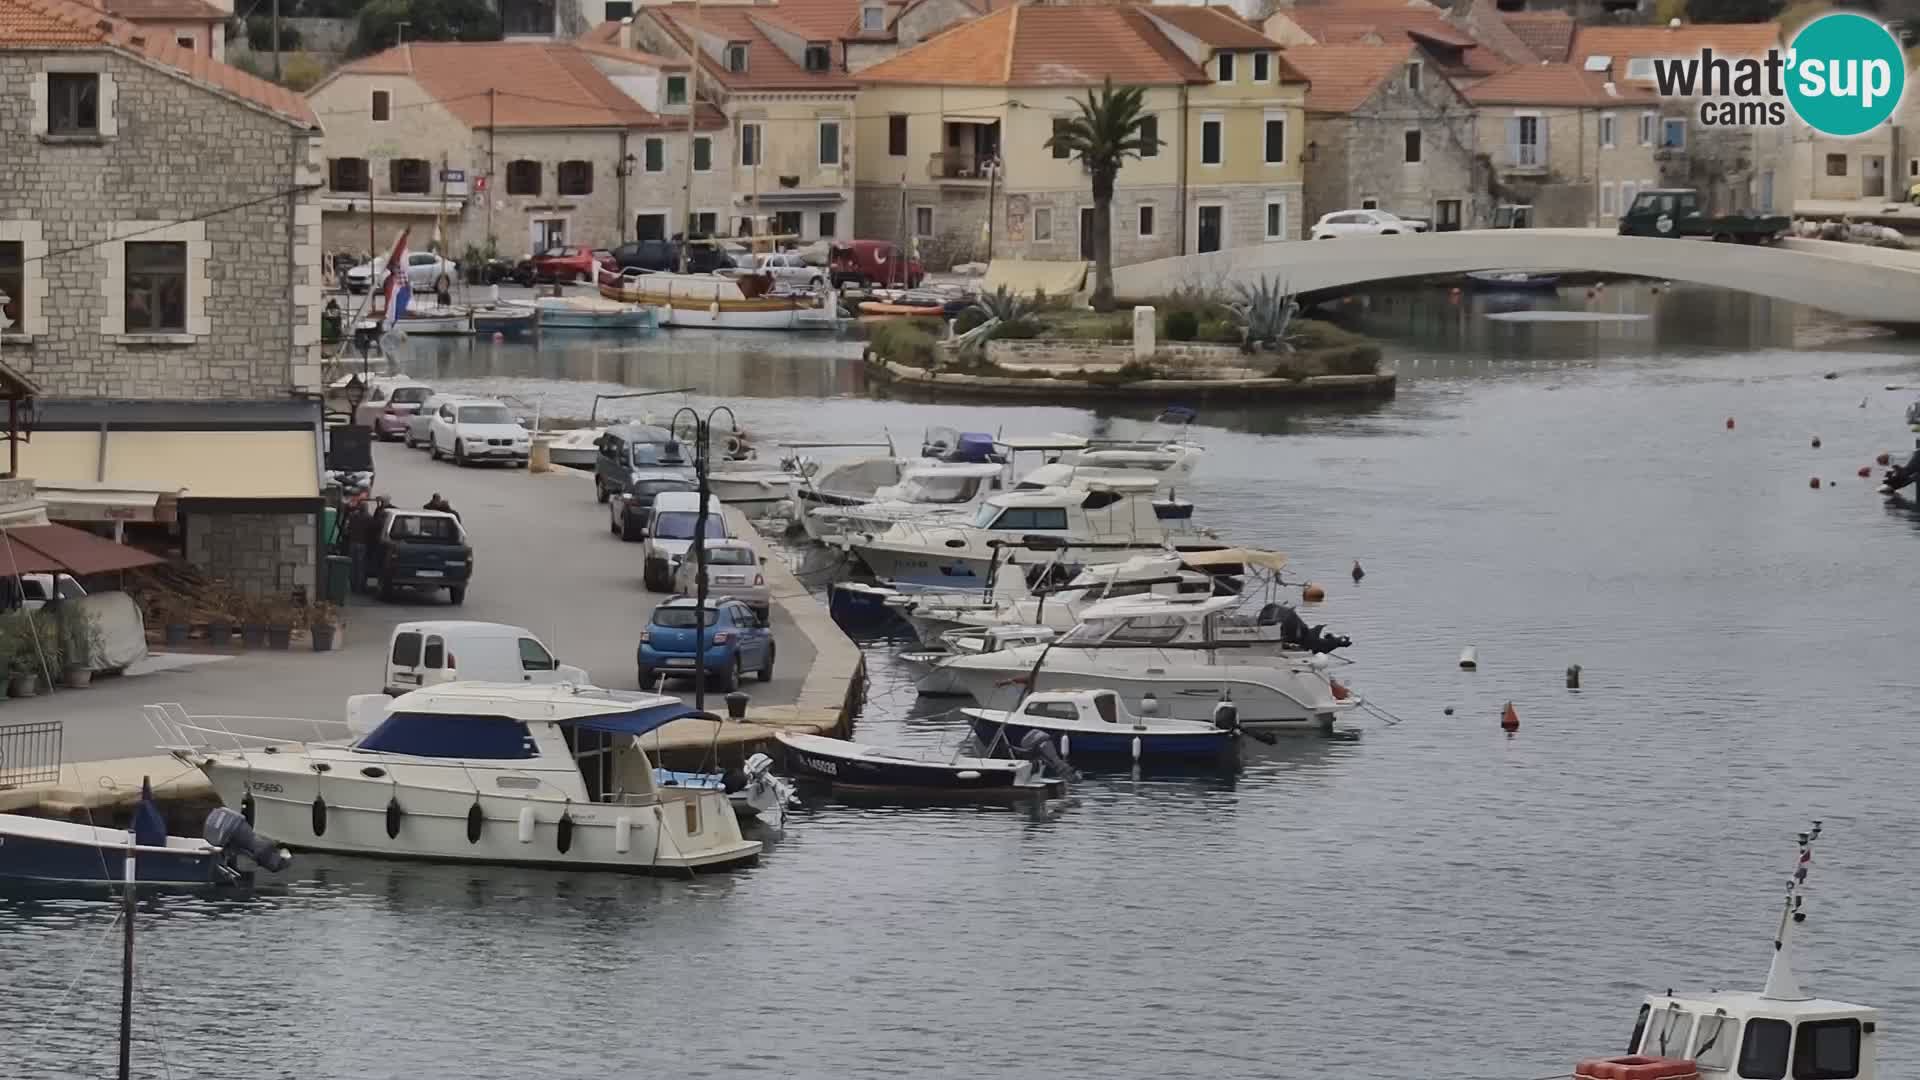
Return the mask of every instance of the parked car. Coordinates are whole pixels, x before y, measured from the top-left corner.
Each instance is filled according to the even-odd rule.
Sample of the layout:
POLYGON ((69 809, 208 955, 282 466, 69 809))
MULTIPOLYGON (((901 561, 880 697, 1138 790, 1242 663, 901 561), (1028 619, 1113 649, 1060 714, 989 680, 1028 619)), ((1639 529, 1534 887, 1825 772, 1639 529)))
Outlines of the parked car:
MULTIPOLYGON (((752 608, 763 624, 770 621, 771 596, 761 565, 763 560, 751 545, 741 540, 712 541, 705 547, 709 603, 715 596, 739 600, 752 608)), ((679 594, 698 595, 697 566, 690 557, 683 559, 674 573, 673 590, 679 594)))
MULTIPOLYGON (((657 592, 669 591, 674 571, 690 549, 697 525, 699 498, 697 492, 662 492, 655 496, 642 553, 642 575, 644 587, 657 592)), ((731 539, 720 501, 709 495, 705 535, 706 539, 731 539)))
POLYGON ((1786 215, 1736 213, 1710 216, 1705 213, 1697 191, 1693 189, 1668 188, 1643 190, 1618 220, 1618 235, 1663 238, 1709 238, 1715 241, 1754 244, 1771 244, 1791 229, 1792 219, 1786 215))
MULTIPOLYGON (((618 270, 638 269, 659 272, 678 272, 681 244, 670 240, 646 240, 621 245, 610 252, 618 270)), ((718 246, 705 243, 687 244, 689 273, 708 273, 735 266, 734 260, 718 246)))
POLYGON ((511 258, 493 257, 477 268, 477 278, 471 283, 484 285, 505 284, 514 284, 522 286, 531 286, 535 284, 534 262, 530 259, 516 260, 511 258))
POLYGON ((400 623, 391 632, 383 691, 391 696, 458 680, 506 683, 554 684, 561 683, 588 684, 591 678, 584 669, 560 663, 549 648, 531 630, 511 625, 478 621, 440 620, 400 623))
POLYGON ((574 247, 555 247, 530 259, 536 281, 561 282, 591 282, 596 280, 596 271, 603 268, 617 275, 620 268, 609 250, 574 247))
POLYGON ((691 448, 683 448, 671 430, 646 423, 626 423, 608 428, 597 441, 594 474, 596 501, 605 502, 626 489, 631 482, 645 474, 691 475, 691 448))
POLYGON ((1427 227, 1426 222, 1403 218, 1383 210, 1364 209, 1334 212, 1322 216, 1311 230, 1311 239, 1329 239, 1342 236, 1363 235, 1397 235, 1424 232, 1427 227))
MULTIPOLYGON (((458 267, 455 262, 430 252, 412 252, 407 255, 407 277, 410 288, 416 292, 434 291, 444 286, 450 288, 458 278, 458 267)), ((373 262, 364 262, 347 271, 345 275, 346 288, 350 292, 359 293, 367 291, 368 282, 371 277, 375 288, 381 288, 387 276, 384 257, 376 270, 373 262)))
POLYGON ((746 670, 754 671, 762 683, 773 678, 776 648, 770 630, 747 605, 735 600, 711 600, 703 611, 692 597, 675 597, 656 607, 640 637, 637 652, 637 678, 642 689, 652 687, 661 674, 688 675, 702 666, 721 692, 737 689, 746 670))
POLYGON ((375 523, 375 535, 367 562, 368 577, 378 583, 379 594, 383 600, 395 600, 400 588, 447 589, 451 604, 463 604, 473 569, 473 552, 458 517, 441 511, 390 509, 382 511, 375 523))
POLYGON ((14 577, 0 578, 0 610, 39 610, 56 596, 63 601, 85 598, 87 592, 76 579, 65 573, 25 573, 14 577))
POLYGON ((503 403, 484 398, 442 404, 429 423, 428 440, 430 455, 435 461, 447 457, 460 466, 487 461, 501 461, 512 467, 526 467, 531 455, 531 435, 503 403))
POLYGON ((756 269, 770 277, 775 285, 796 289, 817 289, 823 286, 827 280, 825 268, 811 265, 799 253, 783 252, 756 256, 756 269))
POLYGON ((647 534, 657 496, 670 492, 696 492, 698 483, 687 475, 668 473, 637 474, 628 484, 625 490, 614 493, 609 500, 609 527, 611 532, 623 541, 634 542, 644 539, 647 534))
POLYGON ((432 387, 424 383, 405 382, 394 384, 377 383, 369 388, 366 398, 355 412, 355 424, 373 428, 375 439, 396 440, 404 436, 406 421, 432 394, 432 387))
POLYGON ((828 273, 834 287, 877 285, 891 287, 918 288, 925 276, 924 268, 918 259, 908 259, 899 245, 888 241, 852 240, 830 244, 828 273))
POLYGON ((427 448, 431 423, 441 408, 451 403, 474 400, 483 400, 470 395, 445 392, 431 394, 412 415, 408 416, 402 437, 404 445, 410 449, 427 448))

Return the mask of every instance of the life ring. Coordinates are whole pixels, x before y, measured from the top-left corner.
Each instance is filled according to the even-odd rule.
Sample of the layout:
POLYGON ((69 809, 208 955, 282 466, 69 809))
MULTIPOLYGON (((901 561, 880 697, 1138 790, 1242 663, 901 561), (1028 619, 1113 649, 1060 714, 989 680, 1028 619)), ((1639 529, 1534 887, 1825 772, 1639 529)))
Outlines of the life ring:
POLYGON ((1606 1058, 1587 1059, 1578 1063, 1573 1074, 1576 1080, 1699 1080, 1698 1068, 1694 1060, 1633 1054, 1606 1058))

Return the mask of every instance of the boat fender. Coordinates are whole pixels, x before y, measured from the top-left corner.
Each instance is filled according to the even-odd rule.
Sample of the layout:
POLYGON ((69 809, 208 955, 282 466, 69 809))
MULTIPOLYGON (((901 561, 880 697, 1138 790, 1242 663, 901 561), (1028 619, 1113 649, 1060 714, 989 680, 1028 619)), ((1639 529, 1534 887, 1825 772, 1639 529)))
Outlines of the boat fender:
POLYGON ((385 809, 385 823, 386 833, 390 839, 398 837, 404 812, 396 797, 391 797, 385 809))
POLYGON ((969 782, 980 779, 981 774, 976 770, 962 770, 955 774, 958 779, 964 780, 969 782))
POLYGON ((557 850, 562 854, 566 854, 570 849, 573 837, 574 823, 572 817, 564 810, 557 823, 557 850))
POLYGON ((1232 732, 1238 730, 1239 726, 1237 705, 1233 701, 1222 700, 1213 707, 1212 722, 1216 728, 1223 731, 1232 732))
POLYGON ((1468 645, 1460 652, 1459 667, 1464 670, 1477 670, 1477 651, 1474 646, 1468 645))
POLYGON ((617 854, 627 854, 631 848, 631 837, 632 825, 629 816, 622 815, 615 818, 614 827, 614 848, 617 854))
POLYGON ((255 820, 255 802, 250 791, 243 795, 241 802, 241 813, 246 822, 251 826, 255 820))
POLYGON ((311 823, 313 832, 316 837, 323 836, 327 825, 327 806, 322 796, 316 795, 311 808, 311 823))
POLYGON ((726 455, 730 458, 737 458, 743 453, 746 444, 736 435, 728 435, 723 444, 726 455))
POLYGON ((466 818, 466 834, 470 843, 478 843, 481 835, 485 819, 484 813, 477 798, 469 809, 466 818))
POLYGON ((536 822, 532 806, 522 807, 518 817, 518 841, 524 844, 533 842, 536 822))
POLYGON ((1520 724, 1518 716, 1512 702, 1508 701, 1502 710, 1500 722, 1500 727, 1509 734, 1516 732, 1519 728, 1520 724))
POLYGON ((1691 1060, 1634 1054, 1602 1059, 1590 1059, 1579 1062, 1572 1075, 1578 1080, 1699 1080, 1698 1066, 1691 1060))
POLYGON ((1132 760, 1136 763, 1140 760, 1141 754, 1141 742, 1139 736, 1132 737, 1130 749, 1132 760))
POLYGON ((1062 734, 1059 747, 1061 757, 1064 759, 1070 756, 1070 735, 1062 734))

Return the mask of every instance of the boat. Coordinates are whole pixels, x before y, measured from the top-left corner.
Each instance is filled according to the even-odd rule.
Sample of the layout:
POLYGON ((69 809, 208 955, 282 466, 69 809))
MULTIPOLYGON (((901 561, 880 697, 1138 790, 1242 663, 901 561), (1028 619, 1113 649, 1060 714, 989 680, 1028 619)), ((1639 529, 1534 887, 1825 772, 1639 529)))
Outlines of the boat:
POLYGON ((1037 738, 1026 750, 1028 760, 956 755, 938 758, 916 757, 852 741, 776 730, 774 736, 786 750, 790 771, 805 779, 846 789, 955 796, 962 795, 1056 794, 1064 788, 1062 765, 1044 764, 1059 757, 1037 738), (1056 776, 1048 776, 1047 768, 1056 769, 1056 776))
POLYGON ((1877 1080, 1883 1028, 1878 1008, 1814 996, 1802 990, 1793 969, 1795 935, 1805 919, 1804 889, 1812 864, 1812 849, 1822 830, 1817 819, 1808 831, 1799 834, 1796 861, 1781 908, 1767 980, 1761 990, 1649 994, 1642 1000, 1625 1054, 1581 1060, 1570 1075, 1583 1080, 1696 1080, 1703 1075, 1739 1080, 1769 1077, 1843 1077, 1849 1080, 1877 1080))
POLYGON ((747 759, 741 768, 723 773, 675 771, 656 767, 654 773, 656 784, 661 787, 679 787, 721 791, 725 793, 737 816, 743 819, 757 819, 764 815, 771 817, 776 825, 783 825, 788 808, 797 801, 790 783, 772 773, 772 760, 766 754, 756 753, 747 759))
POLYGON ((253 879, 248 864, 274 873, 286 869, 292 857, 275 842, 255 833, 242 815, 225 808, 215 808, 208 816, 201 838, 169 836, 146 780, 129 830, 16 814, 0 814, 0 881, 37 884, 118 883, 128 881, 130 859, 133 884, 181 887, 223 887, 247 884, 253 879))
POLYGON ((916 689, 921 696, 964 696, 968 693, 956 683, 951 671, 941 665, 956 657, 1043 644, 1056 639, 1058 633, 1050 627, 1008 625, 950 630, 940 636, 932 647, 903 652, 898 659, 925 672, 916 681, 916 689))
POLYGON ((756 467, 751 459, 743 459, 738 464, 708 471, 708 483, 710 492, 721 501, 739 508, 751 516, 763 514, 788 500, 792 473, 782 468, 756 467))
POLYGON ((1479 289, 1494 291, 1555 291, 1562 275, 1557 272, 1526 270, 1481 270, 1467 273, 1467 277, 1471 285, 1479 289))
POLYGON ((470 308, 459 306, 426 305, 409 305, 396 322, 396 328, 407 335, 434 336, 463 336, 473 332, 470 308))
POLYGON ((649 306, 587 296, 563 296, 559 297, 541 297, 531 300, 510 300, 505 303, 537 310, 540 331, 555 330, 605 330, 609 331, 650 330, 657 326, 656 313, 649 306))
POLYGON ((1235 707, 1230 703, 1218 703, 1209 721, 1175 719, 1129 713, 1115 691, 1074 689, 1029 693, 1012 711, 975 708, 961 708, 981 746, 1018 745, 1037 732, 1050 738, 1065 758, 1106 757, 1144 763, 1171 760, 1221 760, 1231 755, 1240 734, 1235 707))
POLYGON ((994 463, 922 461, 905 466, 899 482, 877 488, 871 501, 849 506, 821 506, 808 510, 807 533, 817 538, 851 532, 880 532, 897 522, 910 521, 922 524, 963 524, 974 516, 980 503, 1002 488, 1004 466, 994 463))
POLYGON ((553 464, 576 468, 592 469, 599 454, 599 441, 609 428, 603 426, 569 429, 553 433, 548 436, 549 461, 553 464))
MULTIPOLYGON (((247 718, 190 716, 179 704, 148 705, 145 713, 171 754, 204 773, 224 803, 250 813, 255 824, 293 848, 375 857, 644 872, 681 872, 753 862, 762 845, 744 839, 724 791, 659 786, 638 738, 682 716, 712 718, 669 696, 570 684, 452 682, 390 698, 377 694, 350 697, 345 721, 308 721, 342 730, 345 737, 304 741, 240 730, 247 718)), ((302 721, 257 717, 251 722, 273 731, 291 730, 302 721)))
MULTIPOLYGON (((1119 562, 1085 566, 1065 584, 1029 588, 1021 572, 993 572, 990 587, 982 593, 924 593, 903 595, 897 605, 922 642, 930 644, 951 630, 1006 625, 1042 625, 1063 633, 1079 623, 1082 611, 1098 601, 1131 595, 1208 596, 1220 591, 1239 592, 1237 580, 1192 569, 1182 557, 1166 551, 1132 556, 1119 562)), ((1286 558, 1278 553, 1243 551, 1241 566, 1255 559, 1277 571, 1286 558)))
POLYGON ((496 334, 509 338, 523 337, 539 328, 539 309, 511 304, 476 306, 472 311, 471 320, 474 334, 488 336, 496 334))
POLYGON ((835 328, 839 321, 838 297, 830 288, 821 294, 777 292, 769 275, 758 273, 720 274, 681 274, 629 270, 617 276, 602 269, 598 281, 600 296, 611 302, 644 305, 658 312, 661 325, 677 328, 779 330, 835 328))

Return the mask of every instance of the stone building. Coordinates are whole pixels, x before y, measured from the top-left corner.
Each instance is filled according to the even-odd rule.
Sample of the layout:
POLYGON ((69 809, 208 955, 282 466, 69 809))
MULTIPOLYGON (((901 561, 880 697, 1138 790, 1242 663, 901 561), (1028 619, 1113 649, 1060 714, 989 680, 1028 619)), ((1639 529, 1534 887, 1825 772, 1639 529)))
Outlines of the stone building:
POLYGON ((1464 96, 1478 108, 1479 147, 1491 164, 1499 202, 1532 205, 1536 227, 1597 227, 1611 224, 1640 189, 1657 185, 1659 170, 1655 157, 1659 100, 1649 90, 1609 81, 1604 73, 1587 71, 1571 63, 1515 67, 1467 86, 1464 96))
POLYGON ((5 361, 41 387, 43 423, 21 450, 21 467, 54 505, 64 489, 86 489, 90 502, 137 522, 164 490, 178 494, 179 522, 155 522, 155 542, 173 544, 209 570, 264 592, 314 586, 317 571, 312 540, 318 527, 320 457, 319 254, 319 128, 304 99, 88 6, 68 0, 0 0, 0 290, 8 293, 5 361), (264 537, 293 554, 284 562, 239 566, 225 556, 264 537), (87 429, 59 430, 56 417, 84 415, 87 429), (205 413, 221 412, 221 438, 210 438, 205 413), (273 424, 258 423, 262 409, 276 413, 273 424))
POLYGON ((170 41, 188 52, 200 52, 223 62, 226 58, 226 22, 234 16, 232 0, 106 0, 102 5, 111 14, 136 26, 142 34, 170 41))

